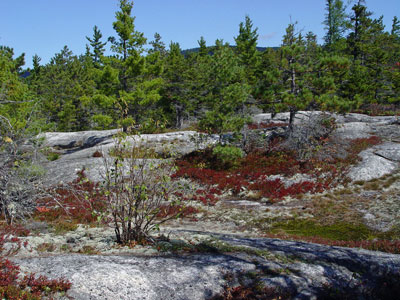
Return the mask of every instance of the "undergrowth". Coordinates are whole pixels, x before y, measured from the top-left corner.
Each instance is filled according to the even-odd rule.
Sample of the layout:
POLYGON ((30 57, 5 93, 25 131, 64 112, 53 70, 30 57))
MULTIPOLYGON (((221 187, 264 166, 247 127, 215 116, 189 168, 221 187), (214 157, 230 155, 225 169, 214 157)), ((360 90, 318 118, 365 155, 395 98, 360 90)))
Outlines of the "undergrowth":
POLYGON ((204 196, 197 199, 205 204, 214 204, 217 200, 214 195, 230 191, 235 194, 239 194, 243 190, 257 191, 261 197, 266 197, 272 202, 277 202, 288 196, 294 197, 306 193, 315 193, 322 192, 344 181, 348 170, 351 165, 357 162, 359 153, 363 150, 381 142, 380 138, 375 136, 368 138, 356 139, 348 142, 346 158, 335 156, 335 147, 330 144, 325 148, 323 140, 320 151, 332 151, 330 159, 320 159, 316 156, 306 162, 298 159, 295 152, 279 148, 279 140, 264 152, 253 152, 242 158, 236 158, 235 167, 227 167, 227 163, 219 159, 211 149, 207 149, 190 154, 177 161, 178 170, 173 177, 185 177, 196 181, 206 186, 203 192, 204 196), (281 178, 271 175, 280 175, 286 177, 290 177, 298 173, 306 175, 311 179, 287 185, 281 178), (215 192, 208 192, 213 188, 215 192))
POLYGON ((22 276, 18 265, 17 265, 5 257, 7 257, 16 253, 22 245, 22 243, 18 236, 26 236, 30 232, 22 227, 17 225, 18 226, 0 226, 0 295, 1 299, 20 300, 38 300, 42 299, 46 296, 50 296, 56 293, 64 293, 71 287, 71 283, 63 278, 59 279, 49 279, 43 275, 37 276, 32 272, 22 276))
POLYGON ((99 184, 91 182, 86 178, 84 170, 77 172, 77 178, 72 182, 68 184, 58 186, 50 191, 50 196, 40 199, 37 204, 37 208, 33 218, 39 221, 45 221, 52 225, 55 232, 61 234, 67 231, 75 230, 78 224, 94 225, 98 223, 106 208, 105 198, 102 190, 99 184))

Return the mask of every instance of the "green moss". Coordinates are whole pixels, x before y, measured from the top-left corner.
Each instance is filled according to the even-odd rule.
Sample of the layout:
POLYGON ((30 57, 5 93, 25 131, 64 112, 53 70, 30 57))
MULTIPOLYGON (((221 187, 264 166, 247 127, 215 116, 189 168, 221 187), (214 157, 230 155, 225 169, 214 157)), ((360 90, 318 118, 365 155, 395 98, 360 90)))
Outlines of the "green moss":
POLYGON ((39 252, 52 252, 56 250, 56 246, 54 244, 50 243, 43 243, 39 244, 36 248, 36 250, 39 252))
POLYGON ((286 222, 279 222, 272 225, 271 233, 279 233, 283 231, 288 234, 311 237, 320 237, 333 240, 364 240, 369 238, 375 233, 369 229, 369 228, 362 224, 339 223, 331 225, 321 225, 311 220, 301 220, 296 219, 286 222))
POLYGON ((390 187, 391 185, 400 180, 400 176, 393 176, 385 178, 386 181, 384 182, 383 187, 386 188, 390 187))
POLYGON ((47 158, 49 161, 53 161, 57 160, 60 156, 60 154, 55 152, 51 152, 47 154, 47 158))
POLYGON ((80 250, 79 248, 78 253, 90 255, 94 255, 99 254, 99 252, 95 247, 88 245, 83 246, 80 250))
POLYGON ((365 181, 361 180, 357 181, 354 181, 354 184, 360 186, 364 185, 365 183, 365 181))
POLYGON ((369 182, 364 185, 364 189, 369 190, 376 190, 374 191, 382 189, 382 187, 379 181, 371 181, 369 182))
POLYGON ((70 222, 66 220, 61 220, 58 222, 54 222, 56 223, 50 224, 53 226, 54 232, 57 235, 61 235, 67 232, 71 231, 75 231, 78 227, 76 223, 70 222))

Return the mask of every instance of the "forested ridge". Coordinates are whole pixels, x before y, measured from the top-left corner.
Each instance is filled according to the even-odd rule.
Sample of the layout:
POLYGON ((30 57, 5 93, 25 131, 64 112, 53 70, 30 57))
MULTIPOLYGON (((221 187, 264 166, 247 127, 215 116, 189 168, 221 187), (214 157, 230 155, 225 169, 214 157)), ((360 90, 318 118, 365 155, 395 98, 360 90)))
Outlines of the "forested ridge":
POLYGON ((135 27, 134 8, 133 1, 120 0, 120 8, 115 14, 115 20, 112 25, 115 31, 115 37, 104 38, 99 27, 94 26, 92 36, 87 37, 87 45, 85 54, 76 55, 66 46, 46 64, 42 64, 39 55, 33 56, 33 69, 24 69, 25 55, 14 57, 12 45, 0 47, 0 114, 4 122, 16 129, 26 127, 29 121, 29 128, 50 131, 74 131, 122 127, 126 130, 139 123, 143 132, 155 132, 170 128, 180 129, 185 121, 196 120, 198 128, 204 131, 217 133, 236 130, 242 126, 252 112, 271 112, 290 111, 292 119, 298 110, 323 110, 343 112, 359 110, 367 111, 374 107, 383 107, 391 112, 400 106, 400 22, 397 16, 393 18, 391 28, 385 28, 382 17, 374 19, 365 1, 359 0, 351 7, 345 7, 342 0, 326 0, 324 43, 319 45, 315 33, 301 31, 298 23, 289 23, 280 47, 260 49, 258 45, 258 30, 248 15, 240 25, 234 45, 229 45, 222 40, 216 40, 213 45, 208 45, 202 36, 198 41, 199 47, 194 51, 183 52, 178 42, 172 42, 167 47, 158 33, 154 33, 154 39, 150 41, 135 27), (104 55, 109 46, 112 55, 104 55))

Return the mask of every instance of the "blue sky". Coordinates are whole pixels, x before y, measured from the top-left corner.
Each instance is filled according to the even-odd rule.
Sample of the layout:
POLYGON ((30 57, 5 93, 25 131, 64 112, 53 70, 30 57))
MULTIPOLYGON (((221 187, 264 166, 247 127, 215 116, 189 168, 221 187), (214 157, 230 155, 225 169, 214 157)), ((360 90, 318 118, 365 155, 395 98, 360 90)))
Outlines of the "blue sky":
MULTIPOLYGON (((321 41, 324 34, 323 22, 325 10, 325 0, 169 0, 135 0, 133 14, 136 18, 135 25, 137 30, 143 32, 150 42, 155 32, 160 33, 164 42, 168 45, 170 41, 179 42, 182 49, 197 47, 197 40, 202 36, 206 37, 207 45, 212 45, 217 38, 222 38, 225 42, 234 43, 234 38, 238 33, 239 23, 244 20, 245 15, 249 15, 258 31, 259 35, 259 46, 279 46, 286 27, 291 20, 298 22, 298 28, 306 32, 313 31, 321 41)), ((42 59, 42 63, 47 63, 51 57, 66 45, 76 54, 84 53, 87 41, 85 36, 91 36, 93 26, 97 25, 103 33, 104 39, 115 34, 111 24, 115 19, 115 13, 118 9, 119 0, 0 0, 0 45, 5 45, 14 48, 16 55, 26 52, 26 65, 30 67, 33 54, 38 54, 42 59)), ((367 8, 374 13, 374 18, 384 14, 384 23, 389 31, 395 14, 400 18, 400 0, 366 0, 367 8)))

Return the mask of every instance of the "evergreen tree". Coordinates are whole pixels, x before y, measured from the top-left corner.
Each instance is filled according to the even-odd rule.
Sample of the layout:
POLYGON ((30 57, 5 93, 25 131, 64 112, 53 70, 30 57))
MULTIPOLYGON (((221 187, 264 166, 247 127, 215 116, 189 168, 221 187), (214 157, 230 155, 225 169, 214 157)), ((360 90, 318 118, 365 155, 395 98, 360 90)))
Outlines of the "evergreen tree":
POLYGON ((203 36, 201 36, 199 41, 198 39, 199 50, 198 54, 201 56, 205 56, 208 55, 208 50, 206 44, 206 42, 203 36))
POLYGON ((150 45, 152 45, 152 48, 148 51, 148 55, 146 57, 146 64, 148 72, 154 78, 156 78, 161 77, 164 71, 164 61, 166 57, 167 53, 164 42, 161 40, 161 36, 157 33, 155 33, 154 36, 154 40, 150 42, 150 45))
POLYGON ((250 86, 246 83, 245 70, 231 48, 227 44, 223 45, 221 40, 217 40, 208 75, 208 81, 206 85, 206 92, 205 96, 207 100, 207 111, 200 121, 200 126, 203 130, 220 134, 227 131, 237 131, 242 128, 247 119, 244 113, 245 104, 250 94, 250 86))
POLYGON ((400 41, 400 20, 396 17, 398 16, 394 16, 392 23, 391 31, 391 35, 395 37, 399 43, 400 41))
POLYGON ((154 40, 149 43, 152 47, 149 51, 150 54, 158 51, 163 58, 165 56, 167 51, 166 50, 165 43, 163 42, 160 34, 156 32, 154 35, 154 40))
POLYGON ((13 58, 14 54, 14 49, 6 46, 0 46, 0 51, 2 52, 2 56, 6 57, 11 61, 12 61, 11 67, 12 67, 11 71, 13 72, 17 72, 20 76, 22 73, 22 66, 26 65, 25 64, 25 53, 23 53, 19 56, 15 58, 13 58))
POLYGON ((353 57, 353 62, 350 75, 344 86, 343 91, 349 99, 356 101, 360 104, 367 103, 385 102, 391 88, 388 84, 392 66, 390 62, 392 56, 391 49, 393 45, 393 40, 389 33, 384 32, 383 17, 376 19, 371 18, 372 13, 368 11, 362 0, 352 7, 353 13, 351 19, 352 31, 347 38, 348 52, 353 57))
POLYGON ((305 41, 300 33, 296 33, 295 24, 291 22, 286 29, 286 34, 284 35, 281 49, 282 60, 281 58, 282 83, 284 87, 284 91, 281 95, 281 100, 276 104, 277 110, 288 110, 290 113, 289 126, 292 128, 295 115, 298 110, 305 109, 308 107, 313 100, 312 94, 309 87, 305 83, 305 73, 308 72, 309 65, 307 65, 305 41))
POLYGON ((253 29, 253 24, 249 16, 245 16, 245 23, 241 22, 239 26, 239 35, 235 38, 236 46, 236 50, 241 63, 244 66, 246 74, 247 82, 251 84, 255 83, 255 74, 257 66, 259 59, 259 54, 257 48, 257 44, 258 36, 257 32, 258 28, 253 29))
POLYGON ((344 36, 345 31, 347 30, 348 24, 347 19, 346 8, 342 0, 326 0, 326 9, 327 13, 325 15, 325 19, 323 23, 325 26, 326 34, 324 38, 325 42, 325 46, 331 51, 338 50, 339 46, 339 42, 344 36))
POLYGON ((84 106, 83 99, 95 93, 95 85, 90 73, 83 63, 65 46, 60 53, 56 54, 47 65, 41 67, 41 71, 32 86, 41 99, 42 109, 48 123, 54 125, 53 129, 61 131, 71 131, 84 130, 90 128, 90 111, 84 106))
POLYGON ((175 119, 174 126, 177 128, 181 128, 183 124, 184 119, 187 119, 191 111, 192 107, 190 91, 190 84, 188 76, 188 66, 178 43, 172 43, 171 41, 170 47, 166 61, 166 69, 164 77, 166 78, 165 95, 169 105, 171 105, 174 112, 175 119))
POLYGON ((353 14, 350 18, 351 32, 347 38, 348 42, 348 48, 350 51, 354 61, 358 59, 363 60, 362 54, 362 45, 367 42, 368 34, 368 29, 371 25, 372 20, 369 17, 373 14, 368 11, 365 5, 362 4, 366 1, 360 0, 352 8, 353 14))
POLYGON ((113 27, 117 33, 118 39, 111 37, 109 39, 112 44, 111 48, 117 54, 112 64, 116 66, 119 72, 119 81, 121 85, 118 91, 116 100, 116 104, 120 113, 120 122, 124 131, 127 131, 128 127, 134 123, 138 123, 146 119, 146 112, 150 113, 149 107, 160 100, 160 92, 163 82, 161 78, 157 78, 149 77, 146 68, 146 61, 143 55, 144 49, 143 47, 146 43, 146 39, 142 33, 135 30, 134 21, 135 18, 131 16, 133 6, 133 2, 125 0, 120 0, 120 10, 116 14, 116 20, 113 24, 113 27))
POLYGON ((102 37, 102 34, 96 24, 93 29, 93 36, 92 38, 86 37, 86 38, 89 42, 93 50, 93 54, 91 54, 93 58, 94 65, 98 65, 100 61, 100 58, 104 55, 104 51, 105 51, 104 47, 107 43, 108 42, 103 42, 101 41, 102 37))
POLYGON ((40 65, 41 58, 36 54, 35 54, 32 59, 33 69, 34 74, 38 74, 40 71, 41 66, 40 65))
POLYGON ((257 83, 255 87, 255 96, 258 106, 264 111, 271 112, 273 115, 276 111, 276 102, 279 101, 280 97, 284 90, 282 82, 282 73, 280 67, 280 51, 277 51, 271 48, 268 48, 262 53, 259 66, 257 70, 257 83))
MULTIPOLYGON (((23 65, 23 61, 24 55, 14 58, 14 53, 13 48, 1 46, 0 49, 0 136, 7 137, 8 131, 18 132, 25 129, 32 116, 33 109, 37 101, 36 100, 33 93, 31 92, 26 84, 22 82, 20 75, 21 68, 23 65)), ((0 145, 4 141, 0 140, 0 145)))

